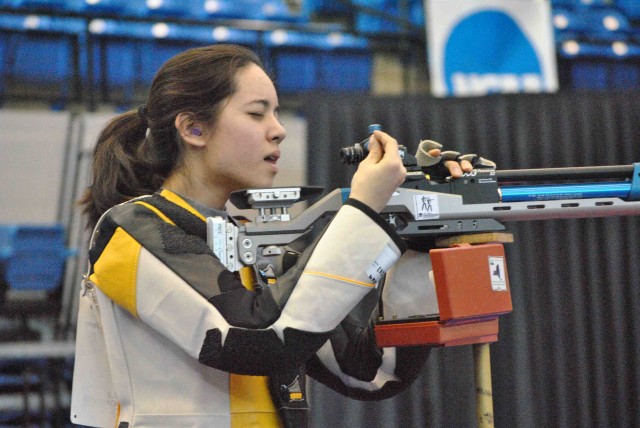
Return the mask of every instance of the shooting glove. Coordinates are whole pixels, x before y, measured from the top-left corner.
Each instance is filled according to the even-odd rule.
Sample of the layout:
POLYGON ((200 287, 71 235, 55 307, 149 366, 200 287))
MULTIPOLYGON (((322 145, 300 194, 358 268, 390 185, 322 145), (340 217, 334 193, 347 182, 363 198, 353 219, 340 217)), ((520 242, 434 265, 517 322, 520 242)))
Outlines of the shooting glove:
POLYGON ((443 145, 431 140, 422 140, 419 145, 416 155, 417 163, 421 167, 423 172, 428 175, 431 180, 439 182, 444 182, 450 175, 448 168, 446 166, 446 161, 454 161, 459 162, 464 160, 469 161, 474 169, 495 169, 496 165, 493 161, 483 158, 475 154, 468 154, 462 155, 458 152, 454 151, 444 151, 437 157, 431 156, 428 152, 434 149, 442 149, 443 145))

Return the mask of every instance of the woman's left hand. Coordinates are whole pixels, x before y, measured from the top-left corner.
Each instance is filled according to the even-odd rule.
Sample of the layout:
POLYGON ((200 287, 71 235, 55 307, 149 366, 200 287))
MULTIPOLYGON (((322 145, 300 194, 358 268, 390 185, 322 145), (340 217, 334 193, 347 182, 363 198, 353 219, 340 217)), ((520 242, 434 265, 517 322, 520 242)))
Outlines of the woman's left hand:
MULTIPOLYGON (((462 160, 458 161, 454 160, 447 160, 444 164, 453 178, 457 178, 461 177, 464 172, 469 172, 473 170, 472 164, 467 160, 462 160)), ((439 149, 433 149, 428 152, 432 157, 437 157, 441 155, 442 151, 439 149)))

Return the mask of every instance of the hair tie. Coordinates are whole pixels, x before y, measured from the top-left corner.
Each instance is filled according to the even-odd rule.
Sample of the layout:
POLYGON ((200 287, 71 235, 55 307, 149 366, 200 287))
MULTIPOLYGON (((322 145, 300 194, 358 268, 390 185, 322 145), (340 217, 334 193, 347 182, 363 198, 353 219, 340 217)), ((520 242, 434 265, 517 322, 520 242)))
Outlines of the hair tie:
POLYGON ((147 108, 146 104, 143 104, 139 106, 137 113, 140 119, 141 119, 146 123, 148 120, 147 112, 147 108))

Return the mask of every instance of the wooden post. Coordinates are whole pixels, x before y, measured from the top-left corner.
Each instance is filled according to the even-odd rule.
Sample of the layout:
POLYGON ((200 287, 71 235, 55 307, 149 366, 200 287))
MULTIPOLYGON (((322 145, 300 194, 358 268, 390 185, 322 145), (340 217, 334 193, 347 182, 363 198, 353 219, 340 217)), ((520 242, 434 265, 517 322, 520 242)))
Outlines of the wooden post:
POLYGON ((478 428, 485 428, 494 427, 493 403, 490 360, 490 343, 473 344, 473 350, 476 396, 476 406, 477 424, 478 428))

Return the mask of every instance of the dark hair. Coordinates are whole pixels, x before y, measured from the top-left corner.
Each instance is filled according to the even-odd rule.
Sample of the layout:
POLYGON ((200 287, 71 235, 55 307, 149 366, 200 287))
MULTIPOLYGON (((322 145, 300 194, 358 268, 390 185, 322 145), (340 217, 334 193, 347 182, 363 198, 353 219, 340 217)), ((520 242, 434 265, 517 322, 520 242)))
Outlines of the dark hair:
POLYGON ((80 200, 84 212, 88 217, 88 227, 93 227, 104 212, 113 206, 139 196, 156 192, 169 174, 182 164, 184 146, 175 126, 175 118, 182 112, 189 122, 203 122, 214 125, 221 109, 223 101, 237 91, 235 76, 239 70, 253 63, 263 68, 261 61, 254 52, 241 46, 221 44, 187 50, 168 60, 157 72, 150 87, 146 105, 115 117, 106 125, 99 136, 94 151, 92 171, 92 182, 80 200))

